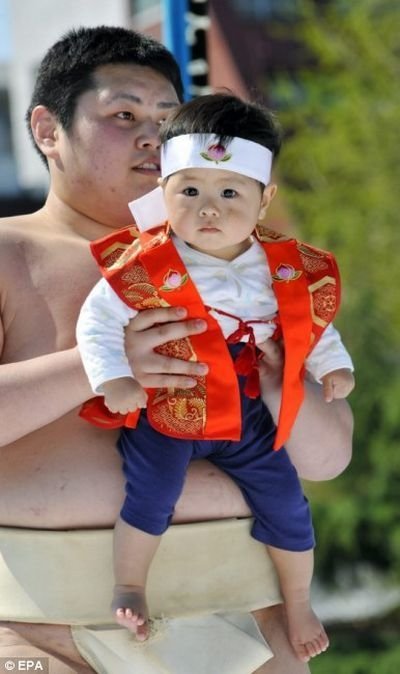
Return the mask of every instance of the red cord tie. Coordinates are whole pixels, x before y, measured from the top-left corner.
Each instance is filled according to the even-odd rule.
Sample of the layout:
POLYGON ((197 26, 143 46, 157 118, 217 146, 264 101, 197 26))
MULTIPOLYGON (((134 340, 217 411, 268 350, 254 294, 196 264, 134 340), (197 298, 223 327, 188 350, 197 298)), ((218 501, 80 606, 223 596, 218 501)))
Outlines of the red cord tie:
POLYGON ((244 388, 244 392, 246 396, 252 399, 257 398, 260 394, 259 367, 259 362, 263 355, 262 353, 257 354, 254 330, 251 324, 264 323, 268 323, 272 321, 255 320, 251 321, 243 321, 238 317, 218 309, 210 307, 206 307, 207 309, 236 320, 238 321, 238 327, 226 340, 228 344, 235 344, 240 342, 244 336, 248 335, 248 341, 234 361, 234 366, 235 370, 238 375, 246 376, 246 380, 244 388))

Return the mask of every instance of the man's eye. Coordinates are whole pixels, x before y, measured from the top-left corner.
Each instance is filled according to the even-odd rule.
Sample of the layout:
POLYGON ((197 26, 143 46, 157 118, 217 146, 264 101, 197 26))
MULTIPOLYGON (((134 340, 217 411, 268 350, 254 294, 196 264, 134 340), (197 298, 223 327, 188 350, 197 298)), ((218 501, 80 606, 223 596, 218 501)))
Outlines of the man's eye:
POLYGON ((196 188, 192 187, 188 187, 183 190, 183 194, 186 196, 191 197, 196 196, 198 195, 198 191, 196 188))
POLYGON ((234 198, 236 195, 237 197, 237 191, 233 189, 227 188, 222 191, 222 196, 226 198, 234 198))
POLYGON ((128 111, 122 111, 116 114, 116 116, 120 119, 121 119, 129 121, 133 121, 134 119, 134 117, 132 113, 128 111))

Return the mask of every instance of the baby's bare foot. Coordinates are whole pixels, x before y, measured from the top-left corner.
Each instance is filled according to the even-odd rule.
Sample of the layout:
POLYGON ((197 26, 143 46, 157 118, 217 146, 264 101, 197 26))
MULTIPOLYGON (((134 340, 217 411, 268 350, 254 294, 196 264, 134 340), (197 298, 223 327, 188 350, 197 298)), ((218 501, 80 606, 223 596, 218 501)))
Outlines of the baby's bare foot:
POLYGON ((144 641, 149 637, 148 610, 145 595, 144 588, 140 586, 116 585, 114 588, 114 596, 111 607, 115 614, 117 623, 126 628, 134 634, 139 641, 144 641))
POLYGON ((322 624, 317 617, 311 607, 308 600, 290 602, 286 604, 286 610, 288 625, 289 638, 292 646, 298 658, 303 662, 308 662, 311 658, 316 656, 327 650, 329 643, 328 637, 322 624))

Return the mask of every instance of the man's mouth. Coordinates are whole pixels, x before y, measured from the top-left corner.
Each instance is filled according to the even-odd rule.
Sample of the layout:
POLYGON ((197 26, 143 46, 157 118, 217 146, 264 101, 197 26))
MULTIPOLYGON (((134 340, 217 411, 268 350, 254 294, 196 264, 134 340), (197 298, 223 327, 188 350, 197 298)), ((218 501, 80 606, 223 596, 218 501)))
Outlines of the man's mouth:
POLYGON ((159 173, 160 171, 160 164, 153 162, 148 161, 140 164, 134 167, 134 170, 138 170, 142 172, 149 172, 153 173, 155 172, 159 173))

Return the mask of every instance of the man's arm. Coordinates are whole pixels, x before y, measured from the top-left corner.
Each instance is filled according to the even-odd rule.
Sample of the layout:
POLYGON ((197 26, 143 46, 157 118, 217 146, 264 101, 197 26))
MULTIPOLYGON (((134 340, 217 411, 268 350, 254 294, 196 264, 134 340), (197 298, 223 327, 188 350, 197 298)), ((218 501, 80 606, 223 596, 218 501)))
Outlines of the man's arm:
MULTIPOLYGON (((351 459, 352 450, 353 416, 349 405, 345 399, 337 400, 327 403, 324 399, 322 386, 305 380, 305 397, 294 425, 290 437, 285 446, 301 478, 315 481, 332 479, 344 471, 351 459)), ((261 346, 264 353, 260 374, 263 398, 276 424, 278 419, 281 400, 281 379, 283 360, 281 347, 270 339, 261 346)))
MULTIPOLYGON (((14 317, 17 308, 15 294, 11 290, 15 287, 20 260, 17 253, 20 248, 25 250, 24 246, 16 245, 15 241, 24 240, 22 235, 16 236, 12 227, 8 227, 6 221, 1 221, 0 301, 1 312, 0 321, 0 447, 7 445, 63 416, 92 395, 81 364, 81 360, 77 348, 71 348, 55 353, 50 353, 15 361, 13 357, 15 335, 22 335, 13 331, 24 329, 22 321, 17 330, 14 326, 14 317)), ((40 331, 45 328, 38 323, 38 334, 32 336, 32 342, 37 349, 37 339, 40 347, 40 331)), ((32 327, 32 314, 27 317, 27 325, 32 327)), ((20 221, 16 219, 17 230, 20 221)))
MULTIPOLYGON (((60 418, 93 396, 77 347, 55 353, 43 355, 29 360, 0 365, 0 447, 7 445, 32 432, 60 418)), ((130 344, 136 357, 132 362, 137 363, 138 379, 143 386, 177 386, 190 387, 195 385, 195 380, 189 378, 191 374, 204 374, 204 369, 198 364, 165 357, 154 352, 153 348, 175 339, 184 338, 203 331, 207 326, 198 326, 195 321, 184 321, 186 311, 178 312, 174 309, 156 309, 141 313, 133 320, 138 321, 133 330, 128 330, 127 349, 130 344), (149 361, 150 374, 144 374, 149 361), (146 327, 155 324, 153 330, 146 331, 146 327)), ((0 320, 0 354, 3 346, 4 334, 0 320)))
POLYGON ((5 446, 63 416, 93 395, 83 369, 77 347, 67 350, 41 356, 29 360, 0 365, 0 446, 5 446))

